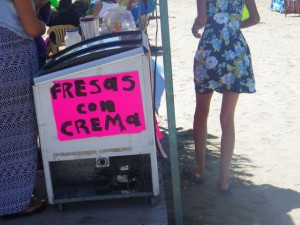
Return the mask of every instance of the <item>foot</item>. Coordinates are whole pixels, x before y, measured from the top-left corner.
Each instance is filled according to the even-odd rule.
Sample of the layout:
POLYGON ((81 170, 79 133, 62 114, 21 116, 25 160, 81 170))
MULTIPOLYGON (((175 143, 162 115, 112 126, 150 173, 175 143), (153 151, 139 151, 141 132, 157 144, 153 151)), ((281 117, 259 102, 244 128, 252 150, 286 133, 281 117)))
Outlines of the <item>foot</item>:
POLYGON ((182 174, 188 179, 194 183, 199 184, 203 184, 205 181, 203 175, 200 175, 202 174, 198 172, 198 168, 194 166, 194 167, 185 166, 182 170, 182 174))
POLYGON ((230 185, 226 188, 228 189, 221 189, 220 187, 220 193, 224 195, 232 195, 233 193, 232 186, 230 185))
POLYGON ((42 200, 38 200, 36 197, 32 197, 31 203, 30 204, 28 208, 18 213, 10 214, 1 216, 2 219, 7 220, 23 217, 24 217, 40 213, 44 211, 47 207, 47 206, 46 202, 42 200))
POLYGON ((22 213, 32 213, 37 210, 41 208, 45 203, 45 201, 43 200, 38 199, 37 197, 33 196, 28 208, 22 211, 22 213))
POLYGON ((229 195, 233 194, 233 192, 232 187, 230 182, 226 180, 227 181, 221 182, 219 180, 218 185, 218 187, 221 194, 229 195))

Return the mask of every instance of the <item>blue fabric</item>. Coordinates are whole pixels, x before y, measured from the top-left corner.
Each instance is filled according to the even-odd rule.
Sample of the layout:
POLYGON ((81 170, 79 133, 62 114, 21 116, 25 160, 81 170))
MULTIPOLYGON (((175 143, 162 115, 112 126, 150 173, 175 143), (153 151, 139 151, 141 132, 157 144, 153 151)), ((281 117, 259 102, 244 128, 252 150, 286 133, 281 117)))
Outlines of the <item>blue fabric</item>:
POLYGON ((24 38, 31 39, 33 39, 33 37, 29 36, 25 31, 21 23, 18 15, 14 6, 13 2, 10 0, 3 0, 2 2, 1 0, 0 15, 0 27, 6 28, 14 32, 20 36, 24 38))
POLYGON ((255 84, 252 67, 250 51, 246 41, 240 29, 240 22, 242 17, 242 13, 244 5, 243 1, 237 0, 207 0, 207 6, 206 10, 207 14, 207 22, 203 31, 194 60, 194 76, 195 90, 199 93, 207 94, 213 91, 221 92, 222 93, 228 91, 239 93, 251 93, 255 92, 255 84))
POLYGON ((270 5, 270 9, 274 11, 276 11, 282 13, 283 13, 285 8, 284 3, 284 1, 282 0, 272 0, 270 5))
POLYGON ((164 72, 164 68, 157 62, 156 62, 154 58, 151 58, 151 66, 153 74, 152 78, 155 86, 155 97, 154 95, 155 101, 155 108, 156 112, 158 112, 160 105, 162 96, 164 92, 165 88, 164 72))
POLYGON ((16 34, 8 29, 0 28, 0 118, 0 215, 10 214, 19 212, 27 208, 30 202, 35 182, 37 153, 37 139, 38 129, 33 98, 32 87, 32 83, 33 75, 38 73, 38 65, 36 48, 33 40, 25 39, 20 37, 16 34))
MULTIPOLYGON (((141 5, 141 15, 144 15, 154 12, 156 8, 155 4, 155 0, 150 0, 146 2, 148 3, 147 4, 146 6, 143 2, 141 5)), ((135 21, 139 20, 138 19, 138 16, 139 6, 137 3, 131 10, 131 12, 135 21)))

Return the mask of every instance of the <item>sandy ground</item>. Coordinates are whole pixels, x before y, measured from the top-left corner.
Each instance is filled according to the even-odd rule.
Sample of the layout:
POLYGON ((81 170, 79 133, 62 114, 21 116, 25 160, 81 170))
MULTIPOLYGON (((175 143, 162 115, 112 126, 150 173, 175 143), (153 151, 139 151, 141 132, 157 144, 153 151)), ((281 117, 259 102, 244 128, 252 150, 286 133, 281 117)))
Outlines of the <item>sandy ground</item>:
MULTIPOLYGON (((219 115, 221 95, 217 93, 213 96, 209 121, 208 139, 206 163, 206 183, 202 185, 194 185, 181 175, 181 194, 184 225, 300 225, 300 103, 300 77, 300 15, 294 14, 286 15, 269 11, 270 0, 259 0, 257 4, 261 19, 261 24, 242 30, 251 50, 256 81, 257 93, 250 95, 244 94, 240 96, 236 114, 236 146, 231 168, 231 175, 234 191, 233 196, 224 196, 218 193, 217 184, 219 165, 220 134, 219 115)), ((192 67, 194 54, 199 41, 192 36, 190 31, 196 12, 196 0, 168 0, 172 67, 179 161, 180 167, 186 164, 194 163, 194 148, 192 132, 193 117, 195 102, 192 67)), ((175 225, 172 198, 171 172, 168 160, 161 160, 169 220, 169 225, 175 225)), ((149 39, 152 47, 156 45, 155 37, 156 25, 158 30, 157 45, 158 61, 162 63, 160 19, 158 14, 157 26, 155 16, 150 22, 148 29, 149 39)), ((159 124, 165 136, 162 143, 169 156, 167 114, 165 96, 163 96, 158 118, 159 124)), ((74 224, 68 218, 75 220, 80 224, 100 224, 85 215, 81 210, 76 219, 71 215, 60 222, 66 224, 74 224)), ((58 220, 55 216, 53 207, 47 215, 58 220)), ((20 224, 16 221, 9 222, 0 221, 0 224, 20 224)), ((35 216, 35 222, 30 224, 39 223, 35 216)))
MULTIPOLYGON (((182 205, 185 225, 300 225, 300 105, 300 77, 300 15, 292 14, 285 15, 269 10, 270 0, 257 1, 257 5, 261 18, 260 24, 243 30, 251 51, 256 81, 257 93, 250 95, 244 94, 240 96, 236 112, 236 146, 231 168, 234 192, 233 196, 221 196, 216 189, 219 167, 220 130, 219 121, 219 115, 221 95, 217 93, 213 96, 209 121, 207 154, 206 163, 206 183, 202 185, 194 185, 181 176, 182 205)), ((198 42, 192 35, 190 31, 196 12, 196 0, 173 0, 168 1, 172 68, 179 159, 180 167, 194 162, 194 147, 192 133, 192 125, 195 102, 192 68, 193 58, 198 42)), ((165 184, 170 221, 170 225, 174 224, 170 167, 167 161, 163 161, 165 184)), ((167 112, 164 96, 159 111, 159 124, 165 135, 163 142, 165 149, 168 153, 168 139, 167 112)), ((150 22, 148 32, 151 45, 155 45, 156 21, 154 17, 150 22)), ((158 33, 157 48, 161 47, 161 31, 158 18, 158 33)), ((158 61, 162 63, 161 51, 158 51, 158 61)))

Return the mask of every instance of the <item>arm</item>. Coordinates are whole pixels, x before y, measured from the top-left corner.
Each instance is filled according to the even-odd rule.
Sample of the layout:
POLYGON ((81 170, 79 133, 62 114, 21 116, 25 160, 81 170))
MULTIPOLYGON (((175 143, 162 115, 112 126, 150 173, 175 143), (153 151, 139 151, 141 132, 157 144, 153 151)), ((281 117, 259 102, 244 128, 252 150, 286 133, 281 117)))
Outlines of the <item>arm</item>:
POLYGON ((197 38, 200 38, 201 36, 201 34, 199 32, 200 29, 204 27, 205 24, 207 19, 206 14, 206 0, 197 0, 197 16, 194 21, 193 25, 192 30, 193 35, 197 38))
POLYGON ((260 22, 260 17, 254 0, 245 0, 245 3, 249 13, 249 17, 245 20, 241 22, 240 28, 245 28, 256 25, 257 24, 260 22))
POLYGON ((103 3, 101 1, 97 1, 99 2, 96 2, 95 6, 94 6, 92 14, 94 17, 98 16, 98 15, 100 12, 103 6, 103 3))
POLYGON ((46 29, 45 24, 45 23, 39 20, 32 5, 32 4, 31 0, 14 0, 14 4, 20 18, 22 24, 26 32, 31 36, 35 37, 44 34, 46 29))

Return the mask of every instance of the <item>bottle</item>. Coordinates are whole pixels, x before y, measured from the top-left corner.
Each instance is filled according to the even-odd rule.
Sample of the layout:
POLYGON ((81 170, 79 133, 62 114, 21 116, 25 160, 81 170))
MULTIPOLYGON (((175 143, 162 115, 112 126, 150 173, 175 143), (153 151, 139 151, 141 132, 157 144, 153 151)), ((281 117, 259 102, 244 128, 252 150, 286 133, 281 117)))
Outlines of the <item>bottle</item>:
POLYGON ((65 42, 65 46, 66 48, 71 46, 72 45, 73 45, 82 41, 81 37, 78 32, 78 30, 70 29, 71 30, 67 30, 66 33, 64 40, 65 42))

